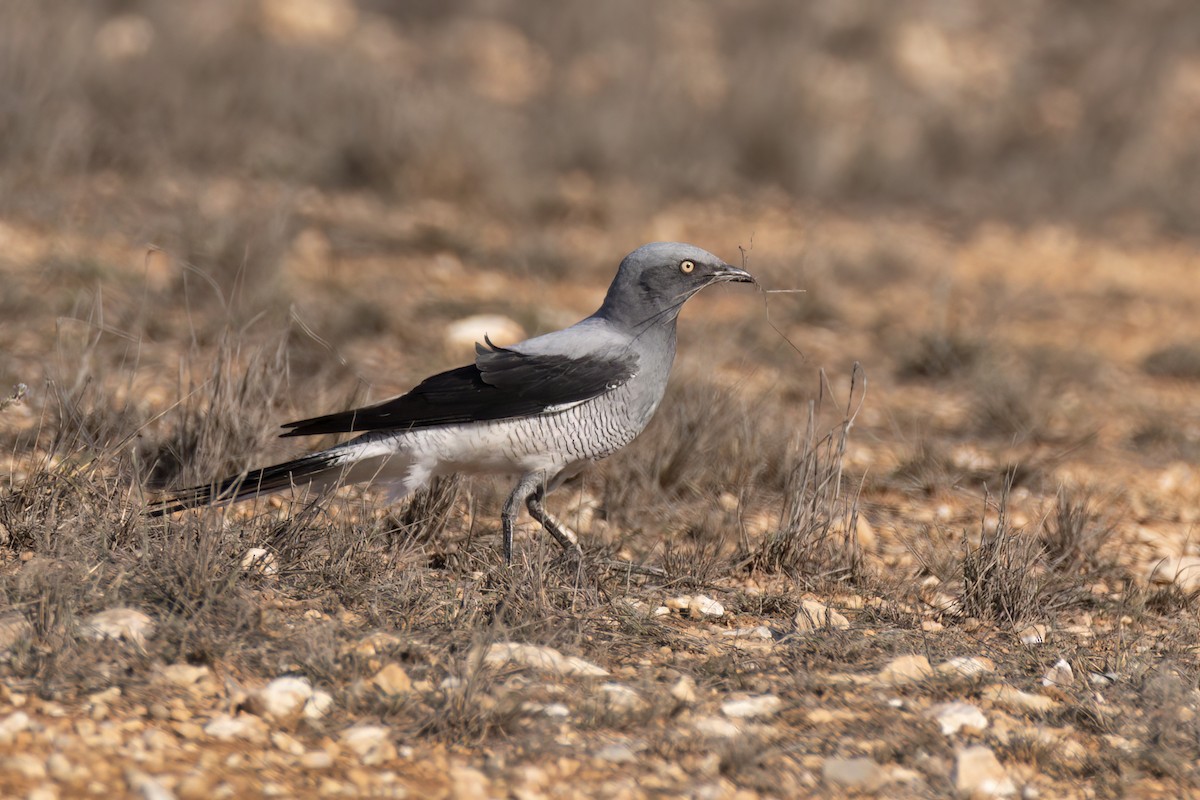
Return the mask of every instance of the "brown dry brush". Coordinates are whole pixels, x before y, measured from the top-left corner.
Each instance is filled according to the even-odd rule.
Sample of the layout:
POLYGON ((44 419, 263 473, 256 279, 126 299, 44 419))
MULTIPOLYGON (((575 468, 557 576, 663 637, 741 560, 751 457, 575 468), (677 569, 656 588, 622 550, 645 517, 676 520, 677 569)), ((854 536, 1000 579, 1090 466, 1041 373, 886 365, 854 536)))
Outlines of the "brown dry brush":
POLYGON ((849 394, 840 422, 823 434, 819 433, 819 418, 828 383, 825 373, 821 371, 821 391, 816 399, 809 402, 805 431, 793 440, 778 528, 753 550, 745 560, 750 568, 801 576, 810 581, 861 581, 865 576, 865 566, 856 531, 859 511, 859 491, 847 484, 844 473, 844 460, 850 431, 865 399, 866 378, 857 361, 852 369, 849 394))
MULTIPOLYGON (((962 578, 961 611, 965 615, 1014 625, 1041 614, 1045 610, 1040 602, 1043 592, 1043 581, 1039 574, 1038 563, 1044 558, 1044 550, 1036 540, 1013 528, 1008 518, 1008 502, 1011 483, 1007 480, 997 505, 998 516, 994 529, 990 531, 985 519, 981 520, 979 545, 972 547, 964 531, 962 560, 960 566, 962 578)), ((984 499, 986 508, 990 496, 984 499)))
POLYGON ((1110 503, 1104 504, 1087 490, 1064 488, 1059 489, 1054 510, 1041 527, 1039 538, 1049 568, 1061 574, 1101 577, 1118 573, 1117 555, 1110 550, 1117 527, 1116 514, 1110 503))
POLYGON ((1013 526, 1008 512, 1013 480, 1011 472, 1006 478, 999 497, 994 502, 997 516, 994 527, 987 525, 986 513, 993 499, 985 489, 984 514, 981 518, 979 544, 973 547, 964 531, 961 565, 962 594, 959 599, 960 610, 964 615, 1013 626, 1036 619, 1042 619, 1070 604, 1080 584, 1078 578, 1050 568, 1049 552, 1043 538, 1013 526))
POLYGON ((198 381, 187 363, 180 365, 178 400, 165 416, 172 433, 140 454, 149 485, 154 488, 203 483, 248 467, 248 458, 261 451, 277 430, 280 403, 289 382, 286 334, 278 337, 275 342, 245 353, 238 334, 227 330, 221 337, 208 374, 198 381))

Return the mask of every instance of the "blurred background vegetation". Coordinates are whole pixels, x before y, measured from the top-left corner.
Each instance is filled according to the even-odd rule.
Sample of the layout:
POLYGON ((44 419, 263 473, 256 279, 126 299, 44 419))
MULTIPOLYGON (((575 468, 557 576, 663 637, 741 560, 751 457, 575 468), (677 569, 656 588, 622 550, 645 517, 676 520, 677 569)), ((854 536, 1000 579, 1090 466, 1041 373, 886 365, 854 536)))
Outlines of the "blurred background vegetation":
POLYGON ((125 212, 156 236, 149 206, 176 203, 161 181, 227 178, 373 193, 393 204, 429 197, 480 207, 501 218, 550 222, 567 215, 635 215, 681 197, 777 193, 824 206, 936 212, 949 223, 1063 221, 1102 229, 1112 226, 1191 236, 1200 226, 1200 153, 1195 144, 1200 114, 1200 10, 1191 0, 1028 0, 998 4, 983 0, 638 2, 528 4, 509 0, 208 0, 197 4, 147 0, 6 0, 0 8, 0 211, 57 223, 79 211, 66 204, 79 181, 100 180, 119 187, 104 210, 88 208, 86 217, 125 212))

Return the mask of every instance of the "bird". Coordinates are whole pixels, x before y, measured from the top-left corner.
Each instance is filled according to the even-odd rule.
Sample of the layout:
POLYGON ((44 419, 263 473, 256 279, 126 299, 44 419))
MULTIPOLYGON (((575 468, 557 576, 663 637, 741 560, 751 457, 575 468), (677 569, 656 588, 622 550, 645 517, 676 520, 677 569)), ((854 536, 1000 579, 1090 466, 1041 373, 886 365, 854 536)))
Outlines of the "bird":
POLYGON ((321 491, 348 483, 383 483, 390 486, 393 501, 408 496, 437 477, 455 474, 511 474, 518 477, 500 512, 504 563, 512 564, 514 528, 522 505, 565 551, 581 552, 576 536, 544 508, 545 497, 587 467, 629 444, 645 429, 663 399, 676 350, 677 317, 686 301, 708 286, 726 282, 757 283, 751 274, 692 244, 655 241, 635 249, 622 260, 598 310, 572 326, 506 346, 496 346, 485 333, 473 363, 433 375, 400 396, 373 405, 283 424, 282 438, 347 433, 360 434, 340 444, 287 461, 179 491, 152 504, 148 513, 159 516, 197 507, 229 504, 296 487, 321 491))

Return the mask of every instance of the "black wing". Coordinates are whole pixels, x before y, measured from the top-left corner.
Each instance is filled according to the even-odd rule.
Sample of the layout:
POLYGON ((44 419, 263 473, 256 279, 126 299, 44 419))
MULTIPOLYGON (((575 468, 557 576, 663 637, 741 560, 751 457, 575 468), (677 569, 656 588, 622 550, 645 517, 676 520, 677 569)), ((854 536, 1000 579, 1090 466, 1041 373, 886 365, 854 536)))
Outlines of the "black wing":
POLYGON ((580 357, 560 355, 530 355, 494 345, 488 339, 486 346, 477 344, 477 363, 431 376, 404 395, 376 405, 285 424, 283 437, 390 429, 410 429, 460 423, 516 418, 535 415, 555 406, 572 404, 593 398, 628 381, 636 373, 637 357, 627 350, 580 357))

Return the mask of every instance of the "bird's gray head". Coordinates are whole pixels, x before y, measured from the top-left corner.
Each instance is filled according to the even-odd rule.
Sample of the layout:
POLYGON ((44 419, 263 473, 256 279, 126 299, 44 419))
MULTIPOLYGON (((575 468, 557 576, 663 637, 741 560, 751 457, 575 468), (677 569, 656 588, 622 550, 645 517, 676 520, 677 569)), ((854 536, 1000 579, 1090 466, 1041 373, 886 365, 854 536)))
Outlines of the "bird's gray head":
POLYGON ((657 242, 642 246, 624 258, 597 315, 635 330, 659 323, 670 324, 674 322, 683 304, 700 290, 715 283, 730 282, 754 282, 753 277, 748 272, 728 264, 713 254, 689 244, 673 242, 657 242))

